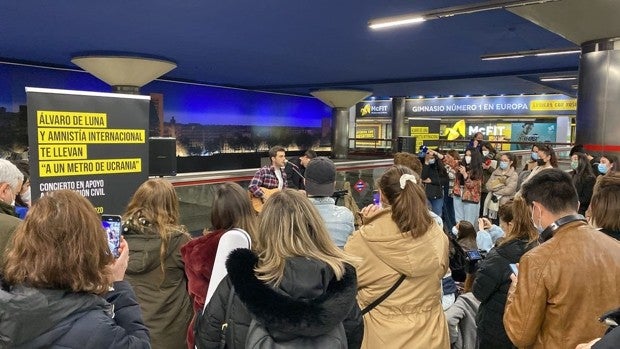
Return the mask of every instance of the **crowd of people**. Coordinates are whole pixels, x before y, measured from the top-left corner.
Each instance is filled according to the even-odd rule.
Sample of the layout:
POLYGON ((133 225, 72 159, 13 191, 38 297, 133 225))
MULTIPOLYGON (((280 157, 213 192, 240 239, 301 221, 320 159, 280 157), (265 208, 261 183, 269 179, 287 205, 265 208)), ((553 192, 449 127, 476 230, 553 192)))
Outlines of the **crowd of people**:
POLYGON ((614 172, 618 159, 609 153, 595 159, 578 146, 571 151, 571 172, 559 170, 554 149, 546 144, 533 145, 529 161, 520 172, 513 153, 497 153, 491 144, 476 136, 464 153, 426 149, 419 154, 397 153, 391 166, 377 180, 378 201, 360 209, 335 204, 336 168, 332 161, 309 150, 290 162, 281 146, 269 150, 270 163, 257 171, 247 189, 230 182, 215 185, 210 224, 199 237, 192 238, 180 222, 179 199, 169 180, 149 179, 134 192, 122 217, 123 231, 117 259, 111 254, 101 222, 92 204, 78 193, 62 189, 30 202, 27 172, 8 160, 0 160, 0 347, 15 348, 445 348, 617 348, 619 329, 610 329, 597 318, 617 319, 620 303, 620 176, 614 172), (235 230, 246 234, 250 242, 237 249, 221 242, 235 230), (28 208, 23 220, 17 217, 15 207, 28 208), (226 252, 225 262, 215 256, 226 252))

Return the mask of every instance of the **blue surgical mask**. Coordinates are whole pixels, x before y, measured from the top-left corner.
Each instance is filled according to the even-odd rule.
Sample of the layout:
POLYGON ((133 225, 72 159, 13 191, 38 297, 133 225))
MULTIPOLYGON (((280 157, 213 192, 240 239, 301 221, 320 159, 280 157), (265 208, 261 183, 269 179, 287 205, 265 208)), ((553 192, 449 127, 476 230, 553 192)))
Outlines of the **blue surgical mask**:
POLYGON ((606 165, 602 163, 599 163, 598 166, 598 172, 602 174, 606 174, 608 171, 608 169, 606 165))
POLYGON ((539 160, 539 157, 537 152, 532 152, 531 155, 532 160, 539 160))
POLYGON ((499 164, 500 169, 504 170, 508 168, 509 166, 509 162, 503 161, 502 160, 499 164))
POLYGON ((430 165, 435 164, 436 160, 434 159, 430 159, 428 162, 430 165))
POLYGON ((578 167, 578 163, 579 165, 578 161, 571 161, 570 166, 573 170, 576 170, 578 167))

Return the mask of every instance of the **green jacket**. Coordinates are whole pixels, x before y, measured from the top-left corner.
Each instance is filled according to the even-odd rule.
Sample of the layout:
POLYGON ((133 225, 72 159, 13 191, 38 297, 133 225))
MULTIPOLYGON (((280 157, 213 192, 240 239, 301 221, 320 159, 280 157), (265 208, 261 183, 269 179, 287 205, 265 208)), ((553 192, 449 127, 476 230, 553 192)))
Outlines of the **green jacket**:
POLYGON ((21 221, 20 219, 16 217, 14 207, 1 201, 0 202, 0 263, 4 265, 4 257, 6 253, 5 251, 7 248, 12 237, 14 232, 21 221))
POLYGON ((129 245, 129 262, 125 278, 133 287, 141 307, 144 322, 150 330, 152 348, 181 349, 188 348, 185 341, 189 323, 193 315, 192 303, 187 288, 187 280, 180 252, 180 248, 190 240, 190 235, 180 232, 172 232, 164 263, 165 275, 162 271, 160 260, 160 250, 161 240, 159 235, 139 232, 129 229, 123 233, 129 245))

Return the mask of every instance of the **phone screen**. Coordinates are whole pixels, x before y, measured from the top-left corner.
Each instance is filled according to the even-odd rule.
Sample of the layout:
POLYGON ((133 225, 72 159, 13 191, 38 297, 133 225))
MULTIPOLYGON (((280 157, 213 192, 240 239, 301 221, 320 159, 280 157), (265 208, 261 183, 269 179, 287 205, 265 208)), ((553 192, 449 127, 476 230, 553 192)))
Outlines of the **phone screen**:
POLYGON ((468 250, 466 252, 470 260, 475 261, 473 260, 478 260, 482 259, 482 257, 479 252, 480 251, 474 250, 468 250))
POLYGON ((119 249, 120 245, 121 227, 122 225, 121 220, 121 216, 115 215, 102 215, 102 224, 107 236, 108 244, 111 252, 115 259, 120 256, 119 249))
POLYGON ((516 264, 510 264, 510 267, 512 271, 515 275, 518 275, 518 268, 516 264))
POLYGON ((380 194, 378 190, 374 190, 376 191, 373 191, 373 203, 380 206, 381 204, 380 198, 380 194))

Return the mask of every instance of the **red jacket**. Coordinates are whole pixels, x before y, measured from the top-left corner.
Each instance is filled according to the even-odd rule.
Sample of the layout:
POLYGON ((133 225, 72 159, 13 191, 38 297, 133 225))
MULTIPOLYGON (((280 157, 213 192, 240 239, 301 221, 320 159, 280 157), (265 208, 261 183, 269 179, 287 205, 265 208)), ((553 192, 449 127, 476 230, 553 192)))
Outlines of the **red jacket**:
POLYGON ((189 349, 194 349, 194 340, 193 329, 196 315, 202 312, 210 280, 220 238, 227 230, 218 230, 190 241, 181 248, 181 252, 182 258, 185 264, 185 270, 188 280, 188 291, 193 302, 194 316, 189 326, 187 334, 187 343, 189 349))

